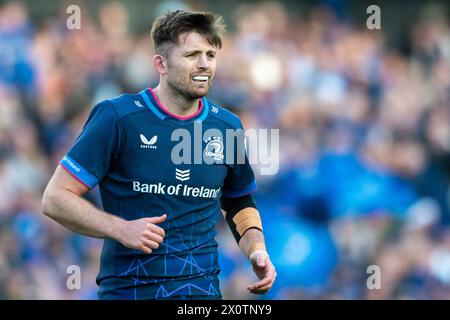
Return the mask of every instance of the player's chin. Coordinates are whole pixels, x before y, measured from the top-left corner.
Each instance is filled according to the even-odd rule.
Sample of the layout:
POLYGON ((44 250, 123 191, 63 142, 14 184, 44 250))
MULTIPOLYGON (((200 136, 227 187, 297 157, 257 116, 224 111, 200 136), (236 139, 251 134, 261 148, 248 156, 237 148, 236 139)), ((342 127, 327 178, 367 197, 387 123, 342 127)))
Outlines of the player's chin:
POLYGON ((193 88, 191 91, 191 96, 194 98, 201 98, 207 95, 209 91, 209 86, 205 87, 199 88, 193 88))

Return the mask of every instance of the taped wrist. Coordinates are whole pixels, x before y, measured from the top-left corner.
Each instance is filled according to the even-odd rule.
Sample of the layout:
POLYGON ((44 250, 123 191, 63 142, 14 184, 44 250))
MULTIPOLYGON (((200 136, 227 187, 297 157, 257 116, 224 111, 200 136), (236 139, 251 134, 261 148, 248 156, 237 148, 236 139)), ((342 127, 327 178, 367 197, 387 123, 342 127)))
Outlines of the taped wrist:
POLYGON ((262 231, 262 225, 258 210, 251 194, 246 196, 235 198, 221 197, 221 204, 222 208, 226 211, 226 220, 237 242, 238 243, 246 231, 253 228, 262 231))
POLYGON ((266 258, 269 258, 269 256, 267 252, 264 247, 264 249, 257 249, 253 251, 252 250, 248 257, 250 261, 251 260, 254 260, 257 255, 260 254, 264 254, 266 258))

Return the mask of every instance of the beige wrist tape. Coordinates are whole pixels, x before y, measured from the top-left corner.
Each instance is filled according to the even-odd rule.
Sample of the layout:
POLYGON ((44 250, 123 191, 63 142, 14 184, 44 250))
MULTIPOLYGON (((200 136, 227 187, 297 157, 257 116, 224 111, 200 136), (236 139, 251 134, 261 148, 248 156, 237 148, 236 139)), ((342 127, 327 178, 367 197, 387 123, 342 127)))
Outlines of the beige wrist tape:
POLYGON ((255 227, 261 230, 262 230, 262 225, 258 210, 254 208, 250 207, 243 209, 236 214, 233 218, 233 222, 234 222, 236 226, 236 230, 239 234, 241 236, 243 235, 245 231, 252 227, 255 227))

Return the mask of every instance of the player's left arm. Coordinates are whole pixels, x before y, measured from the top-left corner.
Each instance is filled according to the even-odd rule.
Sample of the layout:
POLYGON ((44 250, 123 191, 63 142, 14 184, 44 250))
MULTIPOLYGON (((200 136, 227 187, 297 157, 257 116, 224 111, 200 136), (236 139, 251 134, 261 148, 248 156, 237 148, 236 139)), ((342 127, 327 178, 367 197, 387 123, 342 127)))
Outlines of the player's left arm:
POLYGON ((225 218, 239 246, 243 252, 249 259, 255 273, 259 279, 257 282, 247 286, 247 289, 254 294, 263 294, 269 291, 273 284, 277 275, 274 267, 270 259, 266 249, 261 220, 257 207, 251 195, 247 195, 237 198, 221 197, 221 206, 226 213, 225 218))

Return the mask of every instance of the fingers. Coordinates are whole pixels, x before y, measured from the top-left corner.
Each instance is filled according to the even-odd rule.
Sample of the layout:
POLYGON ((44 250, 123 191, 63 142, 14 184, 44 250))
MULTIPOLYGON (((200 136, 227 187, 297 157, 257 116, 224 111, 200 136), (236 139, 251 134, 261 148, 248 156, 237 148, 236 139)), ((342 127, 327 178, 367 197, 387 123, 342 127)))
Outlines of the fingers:
POLYGON ((151 248, 144 246, 146 245, 141 245, 138 249, 142 251, 147 254, 151 254, 152 253, 152 249, 149 249, 151 248))
POLYGON ((141 242, 142 240, 142 244, 139 248, 139 249, 148 254, 151 254, 155 249, 159 248, 159 243, 151 240, 145 237, 142 237, 141 242))
POLYGON ((141 242, 140 250, 150 255, 154 250, 158 248, 161 243, 163 243, 163 239, 165 236, 165 230, 155 224, 160 223, 166 220, 167 216, 166 214, 160 216, 147 218, 145 219, 148 223, 145 230, 142 235, 141 242))
POLYGON ((249 292, 250 292, 254 294, 264 294, 268 292, 272 285, 266 285, 266 286, 256 289, 249 290, 249 292))
POLYGON ((247 286, 247 289, 250 290, 256 290, 261 288, 267 285, 268 285, 273 282, 273 277, 266 276, 266 277, 259 281, 251 285, 247 286))
POLYGON ((164 214, 160 216, 147 218, 148 221, 155 224, 160 223, 161 223, 166 220, 167 216, 167 214, 164 214))
POLYGON ((267 287, 256 290, 249 290, 249 292, 255 294, 259 295, 266 294, 269 290, 271 287, 272 286, 267 286, 267 287))
POLYGON ((149 222, 149 225, 147 225, 147 228, 151 230, 153 232, 160 235, 160 236, 165 237, 165 231, 160 227, 155 224, 160 223, 161 223, 166 220, 167 216, 166 214, 163 215, 158 217, 154 217, 146 218, 145 220, 149 222))
POLYGON ((143 236, 149 240, 151 240, 160 244, 163 242, 163 236, 160 235, 160 234, 149 232, 151 231, 147 231, 143 233, 143 236))
POLYGON ((261 286, 251 285, 246 288, 252 293, 257 294, 263 294, 269 291, 269 290, 273 285, 274 279, 272 279, 268 284, 261 286))
POLYGON ((271 264, 269 260, 266 260, 267 265, 266 266, 266 272, 264 276, 264 278, 253 284, 247 286, 247 288, 251 293, 258 294, 263 294, 267 292, 272 286, 274 282, 277 275, 276 271, 272 264, 271 264))
POLYGON ((167 215, 165 214, 157 217, 143 218, 129 221, 125 221, 124 227, 120 235, 121 240, 117 239, 126 247, 133 249, 141 250, 149 255, 162 244, 165 236, 165 230, 155 224, 160 223, 167 219, 167 215))
POLYGON ((159 243, 156 242, 148 239, 146 238, 142 238, 142 241, 143 245, 152 249, 157 249, 159 247, 159 243))
POLYGON ((162 228, 150 223, 150 224, 147 225, 147 227, 151 232, 159 235, 164 238, 165 236, 165 232, 162 228))

